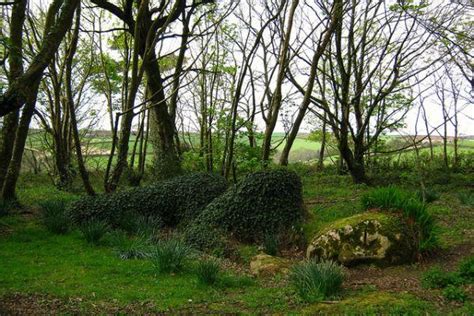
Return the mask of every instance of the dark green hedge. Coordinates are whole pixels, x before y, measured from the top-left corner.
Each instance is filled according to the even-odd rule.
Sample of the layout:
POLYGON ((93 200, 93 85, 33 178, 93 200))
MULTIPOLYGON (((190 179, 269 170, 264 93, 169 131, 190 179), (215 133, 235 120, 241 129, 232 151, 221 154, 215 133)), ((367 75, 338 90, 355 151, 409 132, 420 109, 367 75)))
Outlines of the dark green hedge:
POLYGON ((215 241, 216 231, 223 230, 239 241, 248 242, 262 241, 267 234, 284 234, 289 232, 301 222, 304 215, 302 193, 302 185, 300 179, 294 172, 283 169, 278 169, 253 173, 245 177, 235 186, 209 204, 201 214, 189 227, 185 235, 188 241, 201 248, 206 248, 215 241))
POLYGON ((135 188, 106 195, 99 195, 95 197, 85 197, 71 204, 68 211, 70 216, 75 224, 80 224, 92 219, 103 220, 115 227, 122 227, 129 219, 139 215, 158 218, 167 226, 175 226, 181 223, 185 223, 197 217, 206 206, 215 198, 220 195, 226 190, 227 184, 222 176, 203 173, 185 175, 144 187, 135 188))

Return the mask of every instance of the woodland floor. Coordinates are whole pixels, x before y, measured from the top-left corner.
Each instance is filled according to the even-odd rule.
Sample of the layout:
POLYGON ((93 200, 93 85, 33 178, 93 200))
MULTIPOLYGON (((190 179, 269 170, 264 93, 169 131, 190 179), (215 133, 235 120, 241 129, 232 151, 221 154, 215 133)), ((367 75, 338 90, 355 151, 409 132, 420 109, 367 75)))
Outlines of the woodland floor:
MULTIPOLYGON (((74 232, 64 236, 55 236, 45 231, 38 223, 35 205, 50 194, 51 188, 40 188, 34 179, 28 185, 24 179, 20 195, 29 205, 21 213, 0 218, 0 315, 101 314, 197 314, 203 313, 298 314, 435 314, 474 315, 474 289, 472 285, 465 287, 469 300, 463 303, 446 301, 440 290, 428 290, 421 287, 420 279, 423 272, 433 266, 438 265, 447 270, 454 270, 461 259, 474 254, 474 209, 472 205, 461 205, 456 196, 457 192, 466 188, 453 184, 434 187, 442 196, 428 208, 439 221, 441 249, 414 264, 383 268, 370 265, 363 265, 348 269, 343 292, 338 300, 310 304, 303 303, 296 296, 283 275, 272 278, 255 279, 248 277, 248 263, 245 259, 237 263, 229 262, 226 270, 227 284, 217 288, 199 286, 191 273, 185 272, 181 275, 163 277, 154 275, 149 266, 144 260, 119 260, 107 247, 95 247, 88 245, 74 232)), ((310 215, 304 231, 309 236, 325 224, 361 211, 358 201, 360 195, 368 190, 367 186, 353 185, 347 176, 321 175, 309 174, 303 178, 305 202, 310 215)), ((292 253, 294 261, 301 260, 301 254, 292 253)), ((250 247, 250 255, 257 249, 250 247)))

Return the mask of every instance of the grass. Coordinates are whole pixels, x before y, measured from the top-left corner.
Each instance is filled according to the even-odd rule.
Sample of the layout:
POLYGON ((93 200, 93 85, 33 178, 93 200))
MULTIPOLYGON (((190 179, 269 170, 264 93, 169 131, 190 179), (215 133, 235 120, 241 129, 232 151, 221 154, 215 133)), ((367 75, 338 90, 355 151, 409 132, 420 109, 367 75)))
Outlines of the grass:
MULTIPOLYGON (((106 304, 123 307, 133 304, 140 306, 153 305, 148 313, 190 313, 299 314, 352 314, 356 311, 361 314, 447 314, 469 314, 473 307, 470 301, 439 307, 438 302, 417 297, 414 293, 380 291, 375 289, 345 289, 341 292, 339 301, 335 304, 319 303, 304 303, 299 300, 293 288, 285 279, 253 279, 226 265, 222 265, 217 283, 213 286, 205 286, 198 281, 194 268, 198 262, 191 259, 190 266, 175 274, 158 273, 150 259, 121 260, 118 248, 103 242, 98 245, 88 244, 77 230, 64 235, 56 235, 48 232, 34 213, 41 201, 49 200, 53 196, 65 201, 76 199, 79 194, 60 191, 53 187, 45 176, 25 174, 20 177, 19 192, 20 202, 34 214, 0 216, 0 302, 2 296, 16 292, 46 294, 67 302, 71 298, 80 298, 84 313, 97 313, 96 307, 106 304)), ((363 185, 354 185, 348 176, 316 173, 313 169, 302 169, 300 173, 303 177, 305 199, 309 217, 303 228, 307 239, 332 222, 364 211, 359 199, 371 189, 363 185)), ((450 248, 465 244, 472 231, 474 213, 469 205, 461 203, 457 193, 466 188, 439 185, 432 188, 441 194, 439 199, 428 205, 427 209, 440 225, 439 238, 444 248, 450 248)), ((259 250, 256 245, 248 245, 239 249, 245 266, 259 250)), ((101 178, 92 176, 92 180, 97 187, 101 187, 101 178)), ((472 269, 472 263, 463 268, 468 274, 472 269)), ((442 296, 442 290, 425 290, 437 292, 438 297, 442 296)), ((406 187, 413 192, 420 188, 406 187)), ((457 290, 451 290, 454 296, 457 290)), ((144 223, 145 231, 148 223, 144 223)))
POLYGON ((342 285, 344 278, 344 273, 342 267, 337 263, 330 261, 317 262, 312 260, 295 265, 290 274, 290 280, 299 296, 306 302, 316 302, 325 299, 330 299, 339 295, 342 289, 342 285))
POLYGON ((181 240, 174 238, 166 240, 160 240, 156 245, 154 250, 151 255, 151 259, 156 270, 160 273, 175 273, 180 272, 183 270, 187 260, 188 260, 191 255, 192 249, 186 244, 181 240))
POLYGON ((196 269, 196 274, 198 281, 202 284, 208 285, 212 285, 214 284, 218 281, 220 270, 220 266, 218 262, 217 261, 210 259, 206 259, 208 260, 203 260, 198 262, 196 269))

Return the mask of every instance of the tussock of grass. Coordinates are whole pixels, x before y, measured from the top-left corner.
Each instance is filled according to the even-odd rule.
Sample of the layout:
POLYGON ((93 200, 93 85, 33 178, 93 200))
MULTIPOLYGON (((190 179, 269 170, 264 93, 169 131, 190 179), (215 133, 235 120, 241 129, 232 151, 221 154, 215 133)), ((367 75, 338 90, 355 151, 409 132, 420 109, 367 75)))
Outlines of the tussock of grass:
POLYGON ((59 200, 49 200, 40 203, 42 216, 41 217, 42 222, 47 229, 51 232, 57 234, 64 234, 68 232, 69 228, 70 220, 66 212, 66 202, 59 200))
POLYGON ((151 257, 152 262, 156 270, 160 273, 174 273, 182 271, 184 267, 187 260, 191 254, 191 248, 181 240, 176 238, 172 238, 167 240, 160 240, 156 245, 151 257))
POLYGON ((333 261, 327 261, 317 262, 313 260, 310 260, 294 266, 291 272, 290 277, 291 282, 296 291, 302 299, 308 302, 313 302, 334 297, 340 292, 344 278, 344 274, 341 266, 333 261))

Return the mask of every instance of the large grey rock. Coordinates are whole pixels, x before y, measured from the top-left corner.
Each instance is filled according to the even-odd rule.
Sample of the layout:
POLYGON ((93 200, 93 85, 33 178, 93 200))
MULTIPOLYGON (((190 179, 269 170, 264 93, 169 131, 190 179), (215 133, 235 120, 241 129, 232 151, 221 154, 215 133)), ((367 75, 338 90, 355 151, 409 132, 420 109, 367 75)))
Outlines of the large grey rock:
POLYGON ((370 211, 340 220, 335 222, 321 230, 319 234, 313 238, 307 249, 307 258, 313 258, 337 261, 345 265, 353 265, 359 263, 373 263, 385 265, 396 264, 413 261, 416 252, 406 227, 400 218, 394 215, 389 215, 385 213, 375 212, 370 211))

